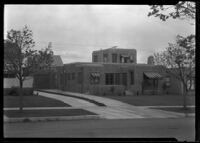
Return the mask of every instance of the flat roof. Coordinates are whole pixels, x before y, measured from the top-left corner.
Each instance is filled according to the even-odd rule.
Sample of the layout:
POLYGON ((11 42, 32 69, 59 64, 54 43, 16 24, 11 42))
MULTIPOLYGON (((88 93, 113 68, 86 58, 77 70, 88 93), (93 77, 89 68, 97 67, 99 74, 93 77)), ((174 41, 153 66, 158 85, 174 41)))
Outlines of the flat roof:
POLYGON ((161 65, 156 65, 142 64, 128 63, 106 63, 100 62, 96 63, 92 62, 73 62, 75 63, 64 64, 64 66, 71 65, 82 66, 80 67, 85 66, 96 66, 101 67, 105 65, 111 65, 126 66, 139 66, 148 67, 159 66, 163 66, 161 65))
POLYGON ((108 48, 106 49, 102 49, 93 51, 93 53, 101 51, 135 51, 137 50, 132 48, 130 49, 117 48, 108 48))

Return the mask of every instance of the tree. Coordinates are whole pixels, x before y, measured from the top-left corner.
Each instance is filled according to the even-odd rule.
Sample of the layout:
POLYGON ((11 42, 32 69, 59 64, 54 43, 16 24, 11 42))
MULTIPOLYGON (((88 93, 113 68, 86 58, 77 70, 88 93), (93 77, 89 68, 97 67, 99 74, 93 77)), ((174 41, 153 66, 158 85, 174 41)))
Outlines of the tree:
POLYGON ((180 1, 175 5, 151 5, 150 8, 152 11, 148 13, 148 16, 152 16, 159 17, 162 21, 166 21, 168 18, 179 19, 186 19, 193 20, 195 19, 196 7, 195 2, 185 1, 180 1))
POLYGON ((188 93, 188 92, 191 88, 191 83, 189 89, 187 85, 188 80, 192 81, 193 76, 195 73, 195 37, 193 34, 186 37, 185 37, 178 35, 176 38, 176 42, 175 44, 169 43, 169 45, 164 52, 156 53, 154 54, 155 64, 158 65, 163 65, 167 67, 167 72, 172 75, 180 81, 182 81, 181 82, 183 86, 183 92, 184 101, 183 106, 185 110, 186 108, 186 97, 188 93))
MULTIPOLYGON (((20 89, 19 87, 20 103, 20 111, 24 110, 23 109, 23 84, 24 80, 26 80, 28 76, 32 74, 38 69, 38 65, 41 65, 42 62, 44 58, 42 52, 35 50, 32 48, 36 45, 33 39, 33 32, 26 26, 21 30, 15 30, 11 29, 11 30, 7 32, 7 38, 4 42, 4 70, 10 72, 14 73, 19 81, 20 89), (42 59, 42 60, 38 60, 38 59, 42 59)), ((52 56, 52 52, 48 53, 45 54, 49 56, 52 56)), ((51 49, 49 49, 45 51, 49 51, 51 49)), ((50 66, 50 64, 47 65, 50 66)), ((49 59, 48 57, 47 60, 49 59)))

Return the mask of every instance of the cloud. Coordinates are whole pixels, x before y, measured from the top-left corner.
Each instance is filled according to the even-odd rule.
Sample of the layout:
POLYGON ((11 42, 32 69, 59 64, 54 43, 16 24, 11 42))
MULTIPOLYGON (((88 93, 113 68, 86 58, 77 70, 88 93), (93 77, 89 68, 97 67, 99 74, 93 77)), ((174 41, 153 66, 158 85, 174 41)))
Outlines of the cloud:
POLYGON ((148 6, 130 5, 5 5, 5 15, 4 24, 5 22, 4 32, 12 28, 17 29, 21 29, 26 23, 32 29, 37 48, 43 48, 48 45, 48 42, 52 42, 53 49, 55 54, 60 54, 64 60, 64 62, 73 61, 78 61, 76 60, 91 62, 91 54, 93 50, 105 49, 115 45, 121 48, 135 48, 138 52, 138 62, 146 62, 148 55, 152 55, 154 51, 160 51, 166 47, 168 42, 172 42, 177 34, 186 35, 190 33, 194 33, 194 26, 189 25, 187 21, 175 20, 171 20, 164 22, 157 18, 153 17, 148 17, 149 8, 148 6))

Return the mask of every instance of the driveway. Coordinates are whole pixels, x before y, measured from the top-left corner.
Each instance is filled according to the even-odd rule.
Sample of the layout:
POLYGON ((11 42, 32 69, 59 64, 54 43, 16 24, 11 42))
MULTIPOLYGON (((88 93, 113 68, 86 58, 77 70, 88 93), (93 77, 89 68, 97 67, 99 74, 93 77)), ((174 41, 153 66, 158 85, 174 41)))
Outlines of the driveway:
POLYGON ((130 105, 113 99, 111 99, 104 97, 100 97, 93 95, 89 95, 78 93, 69 92, 57 90, 43 90, 44 92, 39 91, 38 93, 39 95, 47 97, 56 99, 64 102, 72 106, 73 107, 81 108, 97 114, 101 117, 105 119, 128 119, 147 118, 177 118, 186 116, 184 114, 166 111, 151 109, 147 107, 142 107, 130 105), (98 102, 102 103, 106 105, 106 107, 98 106, 91 103, 87 101, 80 99, 76 99, 76 98, 64 96, 56 94, 56 93, 60 93, 68 95, 74 95, 72 96, 82 97, 94 100, 98 102), (44 91, 50 92, 52 93, 47 93, 44 91))

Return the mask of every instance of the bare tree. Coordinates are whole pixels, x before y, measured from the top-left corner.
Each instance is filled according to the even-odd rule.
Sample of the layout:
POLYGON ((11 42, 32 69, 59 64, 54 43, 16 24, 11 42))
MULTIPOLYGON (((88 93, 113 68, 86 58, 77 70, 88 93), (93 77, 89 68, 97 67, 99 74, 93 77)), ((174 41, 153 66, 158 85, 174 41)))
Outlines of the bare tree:
POLYGON ((38 66, 43 66, 41 63, 48 62, 49 64, 44 66, 51 66, 50 65, 52 61, 51 59, 53 54, 52 50, 47 48, 47 49, 43 51, 39 51, 32 49, 35 45, 35 43, 33 39, 33 32, 26 26, 21 30, 13 30, 8 31, 7 35, 7 39, 4 42, 4 70, 9 72, 14 73, 19 81, 20 89, 19 87, 20 103, 20 111, 24 110, 23 109, 23 83, 27 78, 29 76, 39 69, 38 66), (49 57, 45 59, 44 57, 49 57))
POLYGON ((180 81, 182 81, 181 82, 183 86, 183 92, 184 101, 183 106, 186 110, 186 97, 188 93, 188 92, 191 88, 191 83, 189 89, 187 85, 188 80, 191 81, 194 75, 195 71, 195 37, 196 36, 192 35, 185 37, 178 35, 175 44, 169 43, 169 45, 164 52, 156 53, 154 54, 155 64, 158 65, 163 65, 167 67, 167 72, 172 75, 180 81))

